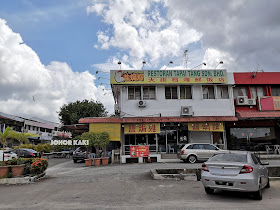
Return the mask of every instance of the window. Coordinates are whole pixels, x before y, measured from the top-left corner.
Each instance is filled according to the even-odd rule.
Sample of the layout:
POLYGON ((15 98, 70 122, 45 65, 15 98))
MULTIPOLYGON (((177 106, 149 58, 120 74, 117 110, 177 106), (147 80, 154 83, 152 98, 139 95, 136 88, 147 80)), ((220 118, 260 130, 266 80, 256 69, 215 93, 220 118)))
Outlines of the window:
POLYGON ((191 86, 180 86, 180 99, 192 99, 191 86))
POLYGON ((204 147, 204 149, 209 150, 217 150, 217 148, 212 145, 205 144, 204 147))
POLYGON ((280 87, 271 87, 271 90, 272 96, 280 96, 280 87))
POLYGON ((187 149, 193 149, 193 145, 191 145, 186 148, 187 149))
POLYGON ((257 99, 257 97, 258 97, 264 96, 264 87, 259 86, 257 87, 252 86, 254 87, 250 87, 251 93, 251 98, 253 99, 257 99))
POLYGON ((143 89, 143 99, 146 100, 156 99, 155 86, 144 86, 143 89))
POLYGON ((165 98, 168 99, 178 99, 177 88, 177 86, 172 86, 170 87, 165 87, 165 98))
POLYGON ((193 149, 199 149, 203 150, 204 148, 202 144, 195 144, 193 147, 193 149))
POLYGON ((137 86, 133 87, 128 87, 128 100, 141 100, 141 88, 140 86, 137 86))
POLYGON ((214 86, 202 86, 203 90, 203 99, 215 99, 214 90, 214 86))
POLYGON ((257 157, 253 154, 251 154, 251 156, 253 160, 254 163, 256 164, 260 164, 260 162, 257 157))
POLYGON ((246 164, 247 160, 247 155, 245 154, 239 154, 231 153, 227 153, 225 154, 218 154, 212 157, 209 161, 218 161, 235 162, 245 162, 246 164))
POLYGON ((247 87, 235 87, 233 90, 234 97, 236 100, 237 96, 248 96, 248 94, 247 87))
POLYGON ((217 98, 220 99, 229 99, 228 88, 228 86, 217 86, 217 98))

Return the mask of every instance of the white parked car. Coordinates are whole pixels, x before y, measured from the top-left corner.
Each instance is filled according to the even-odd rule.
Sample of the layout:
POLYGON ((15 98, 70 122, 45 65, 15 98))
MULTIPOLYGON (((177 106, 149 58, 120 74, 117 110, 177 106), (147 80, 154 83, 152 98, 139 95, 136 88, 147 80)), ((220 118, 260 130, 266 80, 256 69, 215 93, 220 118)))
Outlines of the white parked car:
POLYGON ((212 194, 215 189, 234 191, 249 192, 253 193, 254 198, 258 200, 262 200, 262 188, 270 188, 268 172, 268 169, 264 166, 269 164, 266 162, 262 163, 257 156, 250 152, 246 151, 231 151, 227 153, 222 153, 212 156, 207 162, 203 163, 201 170, 201 180, 205 188, 206 194, 212 194))
POLYGON ((14 158, 17 158, 17 154, 12 152, 9 150, 0 150, 0 161, 3 161, 4 158, 4 161, 10 160, 14 158))
POLYGON ((205 161, 207 160, 215 154, 217 154, 221 152, 225 152, 227 150, 222 150, 219 148, 211 144, 203 143, 193 143, 191 144, 187 144, 181 148, 181 149, 177 154, 178 158, 186 162, 194 163, 199 160, 200 161, 205 161))

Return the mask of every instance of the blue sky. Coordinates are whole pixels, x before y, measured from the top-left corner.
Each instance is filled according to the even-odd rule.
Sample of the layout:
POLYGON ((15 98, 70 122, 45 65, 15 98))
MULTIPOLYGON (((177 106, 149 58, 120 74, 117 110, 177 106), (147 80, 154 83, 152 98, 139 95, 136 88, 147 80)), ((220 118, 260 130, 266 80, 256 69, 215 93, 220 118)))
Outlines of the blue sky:
POLYGON ((280 42, 279 19, 280 2, 276 0, 271 0, 267 3, 261 0, 250 1, 240 0, 214 0, 210 3, 206 0, 77 0, 49 0, 45 1, 31 0, 19 0, 7 1, 1 0, 0 5, 0 90, 0 111, 10 114, 15 114, 28 117, 37 117, 57 121, 57 112, 63 104, 76 100, 91 99, 100 101, 108 108, 109 113, 113 113, 114 102, 111 92, 104 90, 109 86, 99 85, 110 81, 102 79, 98 80, 99 75, 103 77, 109 78, 108 74, 95 74, 96 70, 108 71, 112 69, 118 69, 118 61, 122 62, 121 69, 141 69, 143 59, 147 63, 143 69, 164 69, 171 59, 173 63, 167 69, 180 69, 185 68, 183 61, 183 53, 187 48, 189 58, 187 68, 191 69, 205 61, 208 65, 204 68, 212 69, 222 60, 225 64, 218 66, 229 71, 279 71, 280 42), (37 98, 36 102, 32 101, 33 95, 37 98))

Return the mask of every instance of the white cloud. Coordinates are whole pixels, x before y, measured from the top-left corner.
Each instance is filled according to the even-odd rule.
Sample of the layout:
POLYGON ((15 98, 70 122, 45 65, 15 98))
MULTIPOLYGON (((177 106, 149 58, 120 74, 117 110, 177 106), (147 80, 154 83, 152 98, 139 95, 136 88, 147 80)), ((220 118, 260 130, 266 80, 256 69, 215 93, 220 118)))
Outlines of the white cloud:
MULTIPOLYGON (((116 48, 128 53, 128 57, 125 57, 125 61, 131 68, 138 69, 142 67, 142 61, 144 60, 154 66, 158 64, 161 60, 178 56, 182 51, 182 49, 190 43, 200 40, 201 34, 185 25, 181 20, 174 18, 171 19, 162 14, 164 9, 165 1, 132 0, 122 1, 109 1, 93 1, 93 4, 87 8, 87 12, 89 13, 93 12, 103 17, 103 21, 111 27, 112 27, 112 31, 99 31, 97 35, 98 37, 98 43, 95 47, 99 46, 100 49, 105 49, 116 48)), ((119 57, 121 60, 122 56, 119 57)))
POLYGON ((47 120, 58 121, 57 112, 62 105, 68 102, 79 100, 90 99, 101 101, 108 109, 111 113, 113 110, 113 97, 107 92, 104 97, 104 86, 95 87, 94 82, 96 77, 87 71, 79 73, 72 70, 67 63, 55 61, 46 66, 41 63, 39 57, 30 47, 23 43, 21 36, 10 29, 7 25, 5 20, 0 19, 0 88, 1 92, 0 103, 1 111, 10 114, 28 117, 40 117, 47 120))

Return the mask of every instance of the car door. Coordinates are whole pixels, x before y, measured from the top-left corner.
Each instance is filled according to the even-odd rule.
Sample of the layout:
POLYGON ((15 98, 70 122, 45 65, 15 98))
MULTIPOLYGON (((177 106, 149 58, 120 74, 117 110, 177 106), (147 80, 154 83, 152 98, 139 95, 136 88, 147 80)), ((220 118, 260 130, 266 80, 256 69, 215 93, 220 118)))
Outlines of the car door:
POLYGON ((253 154, 251 154, 253 160, 256 165, 256 167, 260 176, 262 185, 262 189, 263 188, 267 185, 268 179, 268 172, 267 168, 263 165, 262 164, 258 157, 253 154))
POLYGON ((194 152, 197 156, 197 159, 202 160, 206 160, 209 158, 207 158, 208 156, 207 151, 205 149, 203 144, 194 144, 193 149, 193 154, 194 152))
POLYGON ((216 147, 212 145, 208 144, 204 144, 205 154, 207 159, 208 159, 213 156, 213 155, 218 153, 218 151, 216 147))

